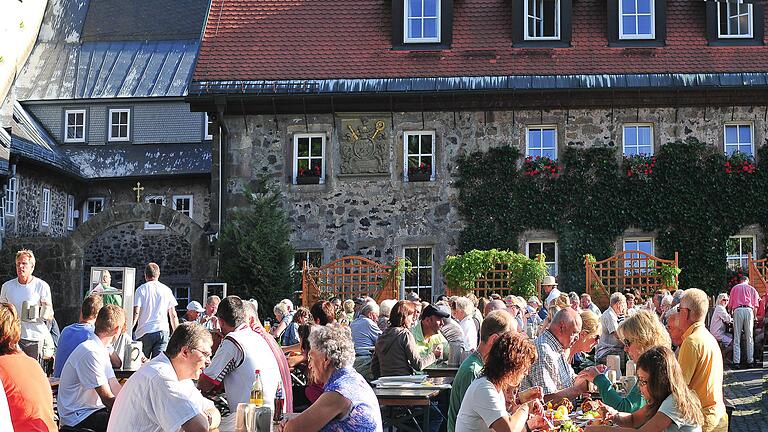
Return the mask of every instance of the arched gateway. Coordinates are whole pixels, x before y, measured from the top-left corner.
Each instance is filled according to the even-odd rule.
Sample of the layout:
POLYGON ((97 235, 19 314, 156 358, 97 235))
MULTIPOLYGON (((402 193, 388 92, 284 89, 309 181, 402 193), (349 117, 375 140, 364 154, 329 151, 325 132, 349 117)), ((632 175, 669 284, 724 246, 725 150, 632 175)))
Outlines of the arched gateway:
MULTIPOLYGON (((191 293, 202 293, 202 283, 212 279, 215 268, 215 258, 210 252, 208 236, 200 225, 187 216, 166 206, 144 203, 114 205, 93 216, 79 226, 66 238, 45 237, 9 238, 3 248, 2 261, 3 268, 13 268, 13 258, 15 251, 21 248, 30 248, 35 252, 37 259, 35 274, 48 282, 51 287, 57 320, 63 325, 77 321, 79 314, 82 291, 84 252, 88 244, 108 229, 122 224, 138 222, 148 222, 162 224, 170 231, 183 237, 191 246, 191 293)), ((142 269, 137 269, 137 286, 143 282, 141 278, 142 269)))

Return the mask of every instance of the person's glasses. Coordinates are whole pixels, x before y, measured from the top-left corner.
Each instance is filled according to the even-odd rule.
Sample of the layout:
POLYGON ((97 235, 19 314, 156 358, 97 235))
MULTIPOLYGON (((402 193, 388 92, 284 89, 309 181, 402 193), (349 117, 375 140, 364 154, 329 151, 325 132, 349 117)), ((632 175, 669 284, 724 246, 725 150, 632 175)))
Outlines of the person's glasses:
POLYGON ((623 343, 627 348, 631 346, 632 344, 633 343, 629 340, 625 338, 624 340, 623 338, 623 343))
POLYGON ((639 378, 637 382, 639 386, 643 386, 644 387, 648 385, 648 380, 640 379, 639 378))
POLYGON ((206 359, 210 359, 212 355, 212 353, 204 351, 200 349, 196 348, 192 348, 190 349, 198 352, 203 355, 206 359))

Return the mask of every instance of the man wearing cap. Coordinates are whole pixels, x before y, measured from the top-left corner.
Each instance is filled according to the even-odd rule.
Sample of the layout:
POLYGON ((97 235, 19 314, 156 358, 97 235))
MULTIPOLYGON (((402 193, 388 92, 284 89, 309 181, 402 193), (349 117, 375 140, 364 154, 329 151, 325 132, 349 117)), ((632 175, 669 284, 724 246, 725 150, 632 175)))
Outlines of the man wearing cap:
POLYGON ((544 291, 547 295, 545 299, 544 304, 545 308, 549 307, 553 304, 554 300, 560 296, 561 292, 557 288, 558 285, 556 281, 554 276, 546 276, 541 280, 541 285, 544 291))
POLYGON ((205 310, 199 302, 195 301, 191 301, 187 306, 185 315, 181 317, 180 322, 195 322, 198 320, 201 313, 205 312, 205 310))
POLYGON ((442 345, 442 354, 441 359, 447 360, 448 356, 449 346, 447 339, 440 333, 440 329, 444 324, 444 320, 450 317, 450 312, 445 310, 441 310, 430 304, 424 308, 421 314, 420 320, 411 330, 414 336, 417 348, 422 356, 432 351, 436 345, 442 345))

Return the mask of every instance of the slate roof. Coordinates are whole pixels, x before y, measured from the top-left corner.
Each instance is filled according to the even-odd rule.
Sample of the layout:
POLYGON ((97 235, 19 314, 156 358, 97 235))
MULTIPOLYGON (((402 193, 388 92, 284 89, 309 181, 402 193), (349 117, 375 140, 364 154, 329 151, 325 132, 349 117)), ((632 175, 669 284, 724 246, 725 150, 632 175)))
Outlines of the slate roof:
POLYGON ((207 11, 208 0, 134 0, 130 1, 102 0, 49 0, 36 45, 14 83, 10 96, 17 101, 146 97, 180 97, 186 95, 199 47, 199 39, 207 11))
POLYGON ((81 39, 83 41, 124 41, 169 40, 190 39, 199 40, 202 32, 209 5, 209 1, 190 0, 99 0, 90 2, 81 39))
POLYGON ((393 50, 391 36, 391 0, 213 0, 193 80, 201 82, 222 81, 368 79, 441 78, 529 76, 606 76, 628 74, 682 74, 758 72, 768 71, 768 46, 715 47, 707 45, 705 30, 705 2, 700 0, 669 0, 667 8, 667 46, 658 48, 616 48, 607 46, 607 10, 605 0, 574 0, 572 48, 513 48, 510 28, 512 3, 508 0, 455 0, 454 5, 453 43, 450 49, 439 51, 413 51, 393 50))

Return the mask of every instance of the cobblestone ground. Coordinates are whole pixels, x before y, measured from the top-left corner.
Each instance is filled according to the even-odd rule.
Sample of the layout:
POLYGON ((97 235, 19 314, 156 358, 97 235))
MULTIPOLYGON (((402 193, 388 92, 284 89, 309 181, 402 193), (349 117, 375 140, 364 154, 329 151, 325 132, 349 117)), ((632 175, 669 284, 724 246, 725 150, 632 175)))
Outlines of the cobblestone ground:
POLYGON ((736 407, 731 417, 730 432, 768 432, 768 384, 766 378, 766 371, 768 371, 768 361, 759 367, 743 370, 726 370, 724 377, 724 393, 726 400, 736 407))

